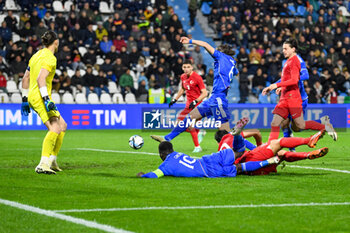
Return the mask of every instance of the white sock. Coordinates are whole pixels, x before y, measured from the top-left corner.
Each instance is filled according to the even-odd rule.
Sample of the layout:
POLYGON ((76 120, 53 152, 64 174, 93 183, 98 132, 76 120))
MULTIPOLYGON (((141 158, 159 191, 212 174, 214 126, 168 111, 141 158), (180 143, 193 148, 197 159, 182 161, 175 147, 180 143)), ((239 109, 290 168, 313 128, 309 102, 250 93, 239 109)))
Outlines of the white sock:
POLYGON ((40 164, 43 163, 49 165, 51 164, 51 161, 49 157, 45 156, 41 156, 40 164))
POLYGON ((52 164, 58 163, 57 162, 57 156, 55 155, 50 155, 50 157, 49 157, 52 164))

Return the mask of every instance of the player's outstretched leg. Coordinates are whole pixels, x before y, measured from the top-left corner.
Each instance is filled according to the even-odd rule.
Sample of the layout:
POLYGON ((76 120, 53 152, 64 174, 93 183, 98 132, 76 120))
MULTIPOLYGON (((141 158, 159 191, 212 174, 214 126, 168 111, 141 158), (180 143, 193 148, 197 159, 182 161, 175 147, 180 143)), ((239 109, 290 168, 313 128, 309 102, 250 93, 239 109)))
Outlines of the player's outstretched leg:
POLYGON ((314 148, 319 139, 321 139, 325 133, 325 130, 324 130, 317 132, 317 133, 309 138, 300 138, 296 137, 292 138, 282 138, 279 140, 273 140, 271 143, 275 144, 275 147, 276 146, 282 148, 289 148, 296 147, 302 145, 307 145, 311 148, 314 148), (277 145, 276 144, 279 141, 279 145, 277 145))
POLYGON ((160 143, 167 140, 164 139, 164 136, 154 135, 150 135, 151 138, 159 142, 160 143))
POLYGON ((321 117, 321 123, 325 125, 325 129, 327 132, 329 136, 331 136, 334 141, 338 141, 337 140, 338 137, 336 132, 333 127, 334 126, 330 123, 330 119, 328 115, 321 117))
POLYGON ((318 158, 325 156, 328 152, 330 150, 326 147, 323 148, 309 152, 308 155, 308 159, 312 160, 318 158))
POLYGON ((249 118, 245 117, 243 117, 243 118, 239 120, 231 131, 232 135, 236 135, 241 133, 243 129, 248 123, 249 122, 249 118))
POLYGON ((273 157, 263 161, 252 161, 239 164, 241 165, 242 172, 249 172, 254 171, 266 166, 273 164, 277 164, 281 161, 280 160, 277 155, 273 157))
POLYGON ((325 130, 321 130, 323 131, 320 131, 315 134, 311 137, 310 136, 310 140, 308 144, 308 145, 310 148, 314 148, 319 140, 324 136, 325 132, 325 130))

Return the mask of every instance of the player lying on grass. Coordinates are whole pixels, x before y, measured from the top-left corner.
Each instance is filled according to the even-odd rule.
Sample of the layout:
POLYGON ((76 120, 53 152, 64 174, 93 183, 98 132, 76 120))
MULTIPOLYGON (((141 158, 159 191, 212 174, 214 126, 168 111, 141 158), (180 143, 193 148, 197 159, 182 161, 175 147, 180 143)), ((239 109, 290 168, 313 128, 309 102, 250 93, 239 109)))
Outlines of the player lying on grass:
MULTIPOLYGON (((317 133, 313 136, 309 138, 283 138, 271 141, 270 144, 264 144, 250 151, 245 151, 246 145, 245 139, 240 134, 234 135, 230 133, 223 136, 219 144, 219 149, 224 149, 228 146, 232 148, 235 153, 236 161, 235 159, 235 164, 251 161, 255 161, 266 160, 278 154, 280 161, 284 161, 291 162, 308 159, 315 159, 323 156, 327 154, 329 148, 321 148, 321 149, 309 152, 291 152, 283 150, 281 151, 282 147, 293 148, 293 145, 303 145, 307 144, 310 147, 314 147, 319 139, 323 136, 325 131, 324 130, 317 133)), ((254 175, 264 175, 268 174, 272 172, 277 172, 276 168, 279 164, 275 164, 257 170, 252 172, 248 172, 245 174, 254 175)), ((247 122, 245 119, 241 119, 237 124, 238 127, 243 128, 247 122)), ((216 140, 220 140, 222 134, 219 130, 215 136, 216 140)))
POLYGON ((210 178, 221 177, 234 177, 245 172, 251 172, 266 166, 273 164, 277 164, 279 160, 277 156, 271 158, 267 160, 234 164, 235 159, 235 155, 232 149, 226 149, 210 155, 206 155, 201 158, 192 158, 186 154, 174 151, 173 149, 172 142, 164 141, 159 144, 159 154, 163 162, 155 171, 145 174, 141 172, 137 174, 138 177, 147 178, 158 178, 163 176, 186 177, 206 177, 210 178))
MULTIPOLYGON (((240 133, 242 134, 238 134, 243 138, 245 148, 252 150, 254 149, 262 144, 262 137, 260 131, 257 129, 248 129, 250 130, 245 130, 240 133), (254 137, 256 144, 256 145, 245 139, 250 137, 254 137)), ((218 143, 219 144, 218 151, 225 149, 232 148, 234 137, 233 135, 225 130, 218 130, 215 135, 215 139, 218 143)))

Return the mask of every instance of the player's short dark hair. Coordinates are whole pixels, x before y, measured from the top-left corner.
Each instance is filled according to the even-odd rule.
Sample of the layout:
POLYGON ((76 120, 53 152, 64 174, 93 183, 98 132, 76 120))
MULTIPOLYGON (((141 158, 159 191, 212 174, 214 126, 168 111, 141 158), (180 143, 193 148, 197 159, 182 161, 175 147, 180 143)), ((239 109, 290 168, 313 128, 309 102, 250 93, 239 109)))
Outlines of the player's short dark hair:
POLYGON ((287 39, 284 43, 285 44, 289 44, 291 48, 295 48, 296 53, 298 50, 298 41, 292 38, 287 39))
POLYGON ((47 47, 54 43, 54 41, 58 39, 57 35, 54 31, 48 30, 50 31, 46 31, 41 37, 42 43, 43 43, 45 47, 47 47))
POLYGON ((225 54, 233 57, 235 54, 235 52, 233 46, 226 44, 222 44, 218 46, 217 49, 219 51, 225 53, 225 54))
POLYGON ((165 160, 167 155, 173 152, 174 152, 172 143, 167 141, 164 141, 160 143, 158 148, 160 156, 163 161, 165 160))
POLYGON ((184 64, 188 64, 192 65, 192 61, 189 59, 185 59, 183 62, 183 66, 184 64))
POLYGON ((223 136, 229 133, 228 131, 224 130, 218 130, 215 134, 215 139, 219 144, 221 141, 223 136))

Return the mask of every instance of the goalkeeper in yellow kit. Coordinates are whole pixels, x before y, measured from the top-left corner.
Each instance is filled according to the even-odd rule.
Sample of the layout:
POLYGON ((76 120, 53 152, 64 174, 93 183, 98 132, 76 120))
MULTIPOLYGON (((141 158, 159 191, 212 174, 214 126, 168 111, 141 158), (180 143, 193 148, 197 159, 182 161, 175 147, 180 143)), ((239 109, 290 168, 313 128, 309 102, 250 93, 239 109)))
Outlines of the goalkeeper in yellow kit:
POLYGON ((51 98, 52 81, 55 74, 57 61, 54 53, 58 51, 59 41, 55 32, 47 30, 41 38, 42 39, 42 43, 45 47, 34 54, 31 58, 27 69, 24 75, 22 83, 22 104, 21 109, 22 115, 28 116, 31 108, 38 114, 45 125, 49 129, 43 141, 41 159, 40 163, 35 169, 36 173, 52 174, 56 174, 56 171, 62 171, 57 164, 57 156, 62 144, 67 125, 51 98))

